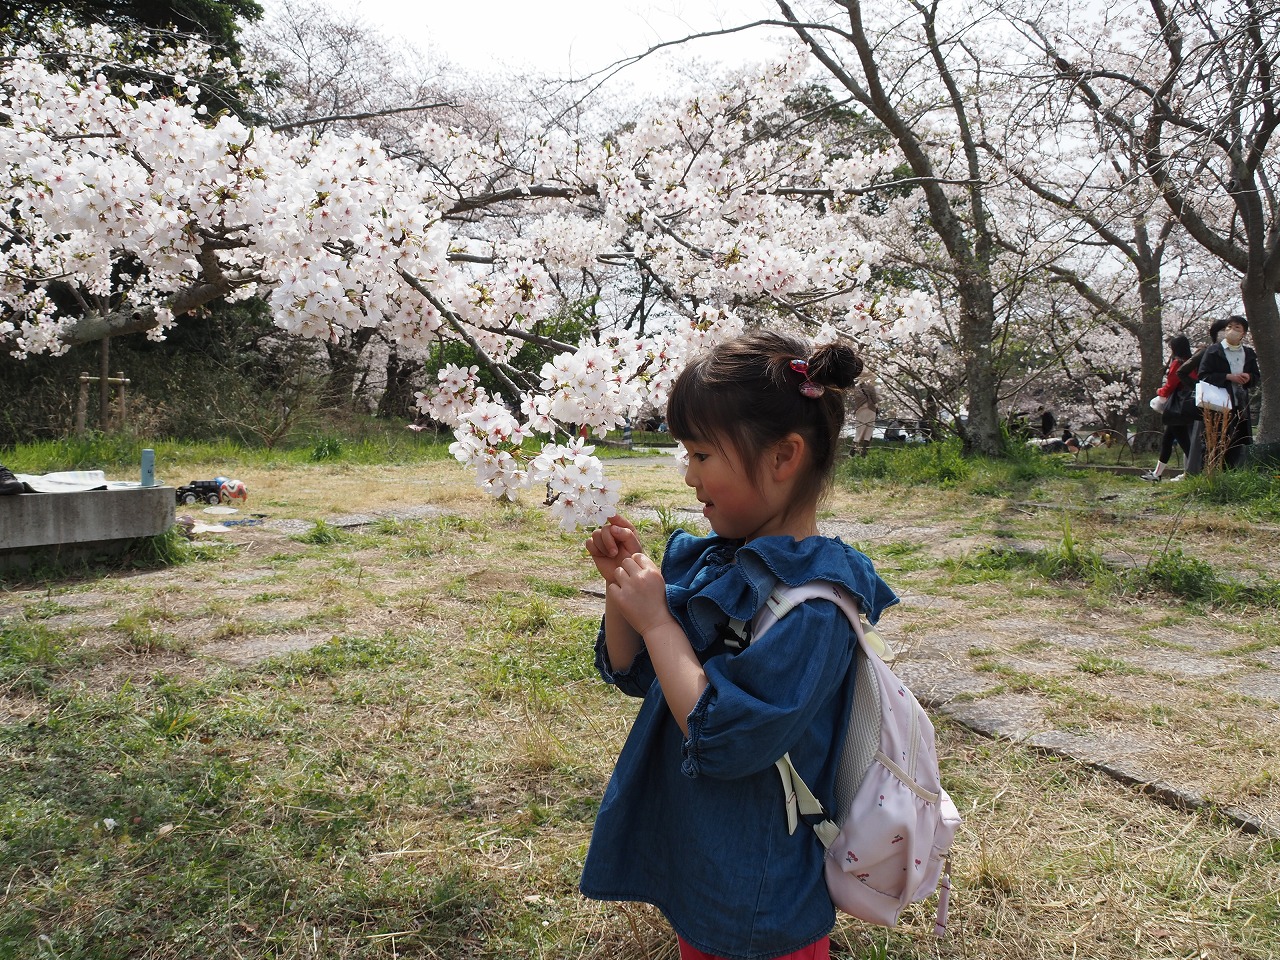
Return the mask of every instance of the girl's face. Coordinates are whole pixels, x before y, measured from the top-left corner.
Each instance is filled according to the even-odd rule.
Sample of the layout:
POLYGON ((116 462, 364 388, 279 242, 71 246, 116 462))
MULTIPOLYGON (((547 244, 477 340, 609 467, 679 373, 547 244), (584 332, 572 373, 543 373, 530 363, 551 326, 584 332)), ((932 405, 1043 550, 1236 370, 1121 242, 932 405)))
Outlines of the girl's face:
POLYGON ((759 478, 758 487, 748 467, 731 444, 723 443, 720 447, 708 440, 684 441, 688 456, 688 464, 685 471, 685 483, 694 489, 712 530, 721 537, 746 540, 787 532, 783 528, 786 511, 786 492, 766 476, 759 478))
POLYGON ((1238 345, 1242 340, 1245 334, 1245 330, 1243 326, 1237 323, 1230 323, 1223 329, 1223 338, 1233 347, 1238 345))

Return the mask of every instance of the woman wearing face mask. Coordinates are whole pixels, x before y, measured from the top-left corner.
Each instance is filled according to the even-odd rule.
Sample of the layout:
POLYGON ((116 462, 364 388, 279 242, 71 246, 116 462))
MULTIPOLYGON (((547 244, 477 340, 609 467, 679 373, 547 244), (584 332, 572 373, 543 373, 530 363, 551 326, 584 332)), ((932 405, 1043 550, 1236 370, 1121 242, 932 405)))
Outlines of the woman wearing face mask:
MULTIPOLYGON (((1204 452, 1203 431, 1203 424, 1198 407, 1190 427, 1190 446, 1185 459, 1184 472, 1172 478, 1173 482, 1181 480, 1188 474, 1199 474, 1203 472, 1203 456, 1204 452)), ((1180 378, 1187 381, 1193 391, 1199 376, 1200 365, 1206 351, 1217 342, 1227 321, 1224 317, 1213 321, 1208 330, 1208 341, 1197 349, 1190 358, 1180 366, 1180 378)))
POLYGON ((1199 368, 1199 380, 1227 389, 1231 395, 1232 407, 1228 424, 1229 445, 1225 458, 1226 466, 1237 467, 1243 457, 1244 447, 1252 443, 1252 433, 1250 415, 1250 392, 1260 381, 1260 372, 1255 353, 1252 348, 1242 345, 1248 330, 1248 321, 1242 316, 1230 316, 1227 321, 1219 341, 1206 350, 1199 368))

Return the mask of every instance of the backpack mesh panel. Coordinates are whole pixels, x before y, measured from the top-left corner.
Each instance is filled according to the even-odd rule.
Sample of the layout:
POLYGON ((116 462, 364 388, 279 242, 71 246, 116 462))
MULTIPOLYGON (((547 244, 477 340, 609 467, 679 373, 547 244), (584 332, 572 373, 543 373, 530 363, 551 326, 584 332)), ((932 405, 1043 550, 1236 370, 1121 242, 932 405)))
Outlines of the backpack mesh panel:
POLYGON ((847 734, 842 749, 835 785, 835 809, 833 818, 838 825, 842 823, 849 810, 856 792, 881 745, 881 697, 875 673, 868 663, 865 653, 859 645, 855 652, 855 669, 854 692, 847 734))

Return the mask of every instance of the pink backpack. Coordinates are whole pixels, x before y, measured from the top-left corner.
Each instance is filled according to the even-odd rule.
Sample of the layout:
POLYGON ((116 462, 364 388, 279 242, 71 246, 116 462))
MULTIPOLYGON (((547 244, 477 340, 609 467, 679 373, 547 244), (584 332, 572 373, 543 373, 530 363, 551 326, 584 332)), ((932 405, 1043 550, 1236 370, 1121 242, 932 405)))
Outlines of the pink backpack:
MULTIPOLYGON (((853 625, 858 639, 853 702, 836 778, 836 809, 834 818, 813 795, 786 755, 775 762, 782 780, 790 833, 794 833, 800 816, 810 823, 827 851, 824 868, 829 893, 836 907, 864 921, 892 927, 907 904, 927 898, 940 887, 934 933, 944 935, 950 886, 948 852, 962 819, 941 783, 933 727, 924 709, 884 662, 885 644, 869 626, 863 625, 857 601, 838 585, 820 580, 794 587, 779 585, 752 621, 750 637, 757 639, 783 616, 807 599, 820 598, 835 602, 853 625)), ((746 636, 744 622, 730 621, 738 636, 746 636)))

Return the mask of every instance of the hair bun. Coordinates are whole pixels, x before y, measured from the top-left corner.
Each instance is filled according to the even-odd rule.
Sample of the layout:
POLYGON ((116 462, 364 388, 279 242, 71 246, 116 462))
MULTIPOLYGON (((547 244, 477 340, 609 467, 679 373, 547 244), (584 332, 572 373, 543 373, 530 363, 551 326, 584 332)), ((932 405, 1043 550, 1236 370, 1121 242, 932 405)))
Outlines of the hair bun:
POLYGON ((816 346, 809 360, 809 378, 818 383, 840 389, 847 389, 853 386, 864 369, 864 363, 851 347, 842 343, 832 343, 816 346))

